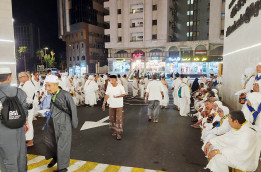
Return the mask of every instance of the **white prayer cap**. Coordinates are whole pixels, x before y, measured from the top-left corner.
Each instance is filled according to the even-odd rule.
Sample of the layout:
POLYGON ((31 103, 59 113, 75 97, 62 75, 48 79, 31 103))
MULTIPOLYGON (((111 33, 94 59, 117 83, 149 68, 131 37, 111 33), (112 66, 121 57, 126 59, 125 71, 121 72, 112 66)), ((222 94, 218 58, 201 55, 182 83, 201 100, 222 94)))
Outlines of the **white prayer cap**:
POLYGON ((257 64, 258 65, 256 66, 261 65, 261 62, 257 64))
POLYGON ((254 74, 255 74, 256 70, 255 72, 255 69, 251 68, 246 68, 245 70, 245 74, 248 78, 249 77, 254 74))
POLYGON ((1 65, 0 70, 0 74, 8 74, 12 73, 10 68, 5 66, 2 67, 1 65))
POLYGON ((215 101, 214 103, 218 105, 218 107, 224 106, 223 105, 221 101, 215 101))
POLYGON ((223 111, 225 116, 226 115, 229 114, 229 108, 225 106, 220 106, 219 109, 220 107, 223 111))
POLYGON ((216 94, 219 92, 215 89, 212 89, 212 91, 216 94))
POLYGON ((93 74, 92 76, 91 74, 88 78, 88 80, 93 80, 94 78, 93 74))
POLYGON ((58 77, 54 75, 49 75, 47 76, 46 77, 45 82, 48 83, 59 83, 58 77))

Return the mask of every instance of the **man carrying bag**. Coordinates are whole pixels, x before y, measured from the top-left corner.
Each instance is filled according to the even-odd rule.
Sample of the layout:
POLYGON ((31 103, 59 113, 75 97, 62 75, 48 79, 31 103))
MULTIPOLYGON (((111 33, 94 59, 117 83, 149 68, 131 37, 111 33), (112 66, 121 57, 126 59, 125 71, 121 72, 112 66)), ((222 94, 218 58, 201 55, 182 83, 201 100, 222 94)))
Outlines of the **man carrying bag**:
MULTIPOLYGON (((15 87, 11 87, 10 82, 11 84, 11 72, 10 68, 6 67, 0 67, 0 112, 1 110, 0 119, 1 119, 0 124, 0 168, 2 172, 27 172, 27 154, 25 136, 25 125, 28 113, 26 106, 27 106, 26 101, 27 96, 26 96, 25 92, 20 89, 15 87)), ((28 123, 26 128, 28 129, 28 123)))

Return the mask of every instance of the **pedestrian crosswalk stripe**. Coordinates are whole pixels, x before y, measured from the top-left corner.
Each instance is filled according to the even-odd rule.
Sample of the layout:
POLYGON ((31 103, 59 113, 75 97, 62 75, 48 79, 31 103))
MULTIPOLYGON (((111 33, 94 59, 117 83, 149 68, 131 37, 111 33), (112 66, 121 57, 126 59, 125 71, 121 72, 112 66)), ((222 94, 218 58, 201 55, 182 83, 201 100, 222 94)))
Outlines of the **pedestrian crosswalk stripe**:
POLYGON ((120 166, 110 165, 103 171, 106 172, 113 172, 117 171, 118 172, 121 167, 120 166))
POLYGON ((90 172, 94 172, 103 171, 109 166, 106 164, 99 164, 90 172))
MULTIPOLYGON (((123 166, 111 165, 98 163, 86 161, 77 160, 71 159, 70 162, 68 169, 68 172, 161 172, 163 171, 149 170, 148 170, 140 168, 129 167, 123 166)), ((48 170, 47 165, 51 160, 44 160, 46 159, 42 156, 32 155, 28 155, 28 172, 51 172, 55 170, 57 170, 57 166, 50 168, 48 170)))
POLYGON ((91 171, 92 170, 96 167, 98 163, 90 162, 85 162, 85 164, 83 165, 78 169, 73 172, 76 172, 91 171))

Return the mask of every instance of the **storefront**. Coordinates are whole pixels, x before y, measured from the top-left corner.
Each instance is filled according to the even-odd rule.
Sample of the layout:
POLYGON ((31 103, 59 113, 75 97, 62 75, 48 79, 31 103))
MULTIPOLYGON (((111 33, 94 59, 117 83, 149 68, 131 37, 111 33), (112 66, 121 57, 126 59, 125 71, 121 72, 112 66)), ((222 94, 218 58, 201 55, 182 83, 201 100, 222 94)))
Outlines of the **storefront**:
POLYGON ((158 56, 153 56, 155 57, 150 57, 150 58, 146 63, 146 72, 154 73, 157 72, 165 72, 166 62, 162 60, 162 58, 158 56))
POLYGON ((218 74, 219 72, 220 63, 222 63, 223 58, 221 57, 217 57, 200 56, 196 57, 192 57, 182 58, 180 62, 178 64, 178 69, 177 71, 182 74, 188 74, 197 75, 208 74, 206 75, 213 74, 218 74))
POLYGON ((166 58, 166 73, 170 74, 175 73, 179 72, 178 71, 178 64, 181 60, 181 58, 179 57, 168 57, 170 58, 166 58))
POLYGON ((140 50, 136 50, 133 54, 132 52, 131 59, 131 70, 134 71, 144 71, 145 55, 145 53, 144 52, 140 50))
POLYGON ((118 59, 108 59, 108 72, 111 74, 122 74, 120 75, 127 74, 130 70, 130 60, 127 60, 123 58, 122 59, 116 58, 118 59))
POLYGON ((85 73, 87 73, 87 71, 86 62, 82 62, 81 64, 77 64, 73 66, 69 67, 69 74, 78 75, 76 76, 81 76, 85 73))

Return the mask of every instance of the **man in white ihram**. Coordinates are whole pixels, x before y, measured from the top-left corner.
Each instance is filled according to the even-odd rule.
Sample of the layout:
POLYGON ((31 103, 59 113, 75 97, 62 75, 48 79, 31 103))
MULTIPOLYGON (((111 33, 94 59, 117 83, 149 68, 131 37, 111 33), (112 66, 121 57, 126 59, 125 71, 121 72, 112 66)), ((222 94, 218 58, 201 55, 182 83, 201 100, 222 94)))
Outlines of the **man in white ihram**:
POLYGON ((86 105, 90 105, 91 107, 97 104, 96 93, 96 92, 98 89, 98 85, 94 80, 94 76, 92 75, 91 74, 85 84, 84 88, 85 96, 85 103, 86 105))

